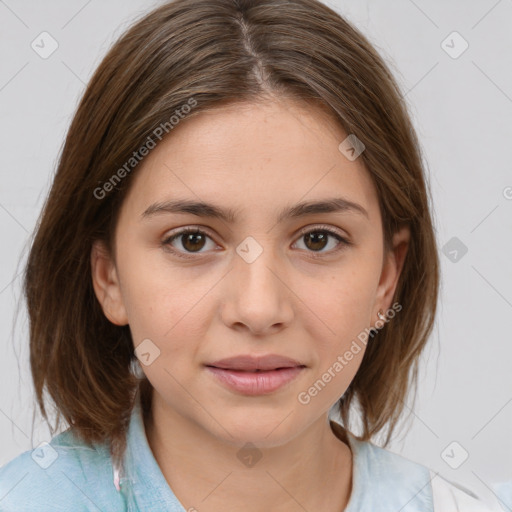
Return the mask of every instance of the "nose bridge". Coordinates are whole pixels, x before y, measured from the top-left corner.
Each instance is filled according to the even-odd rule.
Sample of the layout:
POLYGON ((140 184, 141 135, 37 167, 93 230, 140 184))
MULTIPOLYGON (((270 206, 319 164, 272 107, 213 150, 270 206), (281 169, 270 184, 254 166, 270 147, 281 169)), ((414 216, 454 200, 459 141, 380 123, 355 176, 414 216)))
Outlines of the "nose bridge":
POLYGON ((236 250, 238 257, 235 264, 236 279, 241 283, 241 288, 245 290, 246 294, 254 294, 266 296, 268 301, 272 301, 276 299, 282 285, 274 274, 279 271, 279 266, 274 249, 271 245, 271 237, 257 240, 253 236, 248 236, 237 246, 236 250))
POLYGON ((242 323, 252 330, 263 330, 277 324, 282 324, 290 321, 292 308, 289 302, 290 296, 289 292, 284 284, 286 280, 284 275, 280 276, 284 271, 284 266, 280 262, 271 246, 271 242, 258 241, 250 235, 240 243, 236 249, 237 254, 233 261, 233 267, 230 273, 230 286, 228 314, 225 320, 231 323, 242 323))

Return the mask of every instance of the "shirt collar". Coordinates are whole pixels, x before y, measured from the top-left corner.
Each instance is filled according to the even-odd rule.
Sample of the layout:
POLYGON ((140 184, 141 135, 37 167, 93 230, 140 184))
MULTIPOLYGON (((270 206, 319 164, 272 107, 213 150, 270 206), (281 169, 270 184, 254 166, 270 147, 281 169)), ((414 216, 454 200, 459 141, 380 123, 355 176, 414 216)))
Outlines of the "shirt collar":
MULTIPOLYGON (((428 486, 429 478, 427 469, 398 455, 383 449, 369 442, 360 441, 340 424, 331 419, 330 424, 334 433, 340 440, 349 444, 352 454, 352 492, 345 512, 357 512, 381 506, 382 499, 401 505, 407 504, 404 512, 420 505, 425 510, 431 510, 431 499, 428 486)), ((139 390, 136 395, 134 407, 131 415, 127 437, 127 444, 120 481, 121 490, 126 499, 128 512, 158 512, 165 510, 172 512, 186 512, 168 484, 151 450, 145 430, 139 390)))
POLYGON ((352 481, 352 491, 347 505, 344 512, 359 512, 363 510, 381 510, 384 502, 386 510, 399 510, 403 512, 416 512, 420 510, 427 512, 433 511, 432 495, 430 483, 431 479, 428 468, 412 461, 398 454, 380 447, 369 441, 361 441, 337 422, 331 421, 333 431, 342 441, 347 440, 353 454, 352 481))
POLYGON ((184 509, 170 488, 151 450, 145 431, 140 395, 140 391, 136 393, 135 402, 131 416, 127 436, 127 444, 124 458, 122 475, 120 479, 121 489, 127 500, 128 511, 133 512, 137 511, 154 512, 165 510, 172 512, 184 512, 184 509))

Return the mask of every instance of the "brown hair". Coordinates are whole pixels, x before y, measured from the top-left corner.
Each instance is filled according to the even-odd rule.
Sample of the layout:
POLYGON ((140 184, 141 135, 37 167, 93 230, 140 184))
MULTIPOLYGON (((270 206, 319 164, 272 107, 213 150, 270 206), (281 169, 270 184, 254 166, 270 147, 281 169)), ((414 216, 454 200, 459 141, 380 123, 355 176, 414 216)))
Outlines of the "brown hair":
MULTIPOLYGON (((404 309, 369 342, 361 367, 337 406, 346 427, 354 403, 359 403, 362 426, 361 440, 368 440, 388 425, 387 445, 400 417, 410 388, 417 385, 418 358, 432 330, 437 304, 439 264, 420 147, 399 88, 387 66, 366 38, 340 15, 316 0, 178 0, 162 5, 136 22, 110 49, 90 81, 68 131, 55 176, 38 225, 28 259, 24 281, 30 324, 30 362, 37 400, 44 418, 48 421, 43 393, 46 389, 57 407, 56 430, 63 416, 85 442, 109 442, 114 457, 123 452, 126 431, 138 382, 129 369, 135 356, 129 326, 112 325, 105 316, 93 290, 90 257, 93 240, 103 240, 111 251, 117 216, 133 175, 127 172, 100 198, 93 192, 106 185, 139 148, 184 105, 196 102, 188 117, 227 103, 285 96, 311 102, 329 111, 346 131, 362 141, 367 149, 360 155, 378 191, 386 249, 394 232, 404 223, 411 228, 411 240, 394 298, 404 309)), ((149 408, 151 385, 143 378, 141 388, 145 412, 149 408)))

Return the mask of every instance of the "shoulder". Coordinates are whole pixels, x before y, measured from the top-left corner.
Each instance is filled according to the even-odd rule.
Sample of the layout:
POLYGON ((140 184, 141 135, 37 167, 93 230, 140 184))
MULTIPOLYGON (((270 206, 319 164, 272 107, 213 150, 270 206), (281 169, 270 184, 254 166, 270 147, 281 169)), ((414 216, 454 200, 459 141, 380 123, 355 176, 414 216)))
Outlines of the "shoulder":
POLYGON ((452 482, 425 466, 396 453, 368 442, 364 442, 351 437, 351 447, 355 449, 354 472, 354 508, 348 508, 349 512, 353 510, 382 510, 382 503, 386 503, 386 508, 400 510, 404 512, 504 512, 494 494, 479 495, 458 483, 452 482))
POLYGON ((493 491, 504 506, 504 510, 512 511, 512 480, 508 481, 495 482, 492 486, 493 491))
POLYGON ((463 512, 503 512, 504 509, 501 507, 493 492, 485 495, 479 494, 460 484, 449 480, 431 470, 430 470, 434 507, 434 512, 441 512, 453 510, 463 512))
POLYGON ((29 511, 48 512, 69 511, 71 506, 74 511, 123 510, 121 499, 114 486, 112 476, 112 467, 107 446, 86 444, 74 436, 71 428, 54 437, 49 443, 43 443, 34 449, 25 451, 0 468, 0 512, 29 511))
POLYGON ((432 494, 429 488, 429 473, 427 468, 400 455, 378 446, 368 441, 361 441, 349 433, 349 441, 353 454, 353 486, 346 512, 356 512, 369 510, 377 512, 394 510, 404 512, 433 512, 432 494))

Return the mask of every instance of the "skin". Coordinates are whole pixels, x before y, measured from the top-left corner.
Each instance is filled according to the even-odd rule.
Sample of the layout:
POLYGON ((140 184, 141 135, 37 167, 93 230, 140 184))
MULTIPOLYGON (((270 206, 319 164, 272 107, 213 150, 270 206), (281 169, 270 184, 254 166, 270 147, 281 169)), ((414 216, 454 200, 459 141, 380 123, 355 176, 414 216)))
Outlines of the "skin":
POLYGON ((144 370, 153 387, 153 413, 145 425, 149 444, 166 480, 184 507, 203 511, 244 510, 249 512, 318 510, 338 512, 347 506, 352 487, 352 454, 349 446, 334 434, 327 420, 329 408, 341 397, 356 374, 364 354, 364 347, 306 406, 297 399, 299 392, 306 391, 348 349, 359 333, 376 324, 378 311, 390 308, 410 237, 407 227, 394 235, 393 249, 384 255, 382 227, 377 192, 360 157, 351 162, 337 148, 348 134, 324 112, 308 104, 282 99, 224 107, 184 119, 139 165, 121 211, 115 235, 115 254, 113 259, 99 241, 94 244, 91 256, 94 289, 108 319, 119 326, 129 324, 135 347, 148 338, 161 352, 144 370), (232 355, 272 353, 293 357, 308 367, 293 381, 269 395, 245 396, 223 387, 203 365, 232 355), (160 213, 145 219, 140 215, 153 203, 177 198, 204 201, 237 211, 234 223, 185 213, 160 213), (350 211, 313 214, 276 223, 278 212, 297 203, 341 196, 364 207, 369 217, 350 211), (316 245, 298 231, 304 227, 318 234, 323 224, 353 243, 342 247, 331 234, 327 243, 316 245), (185 237, 177 237, 166 246, 161 242, 185 226, 199 226, 208 236, 202 243, 187 244, 185 237), (254 262, 248 264, 235 250, 250 235, 264 250, 254 262), (258 448, 262 458, 251 468, 241 463, 236 453, 249 441, 258 448), (191 258, 181 258, 170 251, 170 246, 191 258))

